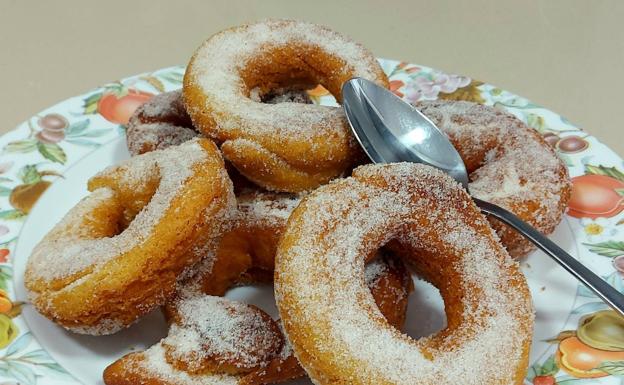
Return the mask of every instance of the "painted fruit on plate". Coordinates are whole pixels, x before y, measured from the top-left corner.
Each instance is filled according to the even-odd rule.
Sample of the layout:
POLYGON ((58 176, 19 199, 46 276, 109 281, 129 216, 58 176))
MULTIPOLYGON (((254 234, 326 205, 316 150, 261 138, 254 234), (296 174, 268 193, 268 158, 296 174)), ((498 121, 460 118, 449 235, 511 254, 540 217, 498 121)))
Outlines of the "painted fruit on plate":
POLYGON ((612 217, 620 213, 624 208, 624 197, 620 193, 624 187, 624 182, 618 180, 604 175, 589 174, 575 177, 571 179, 573 184, 571 198, 569 202, 569 215, 579 218, 588 217, 594 219, 600 217, 612 217))
POLYGON ((97 106, 97 110, 104 118, 113 123, 125 125, 128 123, 129 119, 137 108, 152 98, 153 94, 133 89, 129 89, 126 95, 120 96, 113 92, 105 93, 100 99, 97 106))

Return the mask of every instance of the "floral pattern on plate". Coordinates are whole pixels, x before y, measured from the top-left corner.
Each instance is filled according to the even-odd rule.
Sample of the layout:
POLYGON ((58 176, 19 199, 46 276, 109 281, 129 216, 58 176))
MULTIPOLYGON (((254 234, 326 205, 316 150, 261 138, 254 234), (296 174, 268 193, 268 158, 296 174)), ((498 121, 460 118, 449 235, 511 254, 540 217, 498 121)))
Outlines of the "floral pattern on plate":
MULTIPOLYGON (((0 159, 0 384, 46 385, 76 383, 70 374, 51 358, 39 344, 20 315, 22 304, 11 300, 14 295, 12 280, 12 257, 23 221, 34 204, 56 178, 61 178, 65 169, 99 147, 124 134, 124 126, 135 109, 154 94, 180 88, 184 67, 173 67, 104 85, 86 94, 66 100, 40 113, 0 138, 0 159)), ((624 161, 603 144, 559 115, 510 92, 465 76, 448 74, 424 66, 382 59, 381 64, 390 77, 390 89, 410 103, 425 99, 467 100, 499 107, 512 113, 542 134, 568 166, 573 183, 573 194, 568 215, 581 254, 579 259, 603 277, 620 291, 624 289, 624 161)), ((624 326, 591 292, 579 285, 574 305, 560 333, 548 340, 548 348, 532 362, 526 378, 526 384, 544 385, 561 384, 624 384, 624 342, 618 333, 624 326)), ((318 87, 308 92, 314 102, 332 105, 334 101, 324 88, 318 87)))

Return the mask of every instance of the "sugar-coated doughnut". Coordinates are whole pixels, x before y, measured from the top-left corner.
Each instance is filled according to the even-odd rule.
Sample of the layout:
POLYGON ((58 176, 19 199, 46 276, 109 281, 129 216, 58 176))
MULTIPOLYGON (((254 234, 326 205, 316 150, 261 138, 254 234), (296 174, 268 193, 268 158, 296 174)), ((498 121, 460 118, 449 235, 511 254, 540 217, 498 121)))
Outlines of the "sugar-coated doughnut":
MULTIPOLYGON (((106 385, 154 384, 225 384, 256 385, 276 383, 304 376, 305 372, 301 368, 281 330, 281 324, 256 307, 228 300, 214 295, 223 295, 229 287, 240 283, 245 271, 272 271, 277 239, 285 226, 289 214, 300 200, 292 195, 249 191, 238 198, 239 213, 220 242, 226 244, 216 248, 213 255, 205 258, 192 270, 194 274, 179 282, 176 295, 167 303, 166 313, 171 324, 168 336, 144 352, 130 353, 112 364, 103 372, 106 385)), ((386 252, 366 266, 366 282, 380 310, 391 324, 400 329, 404 321, 409 293, 412 289, 411 276, 401 261, 386 252)), ((249 282, 249 276, 245 276, 244 283, 249 282)))
MULTIPOLYGON (((177 90, 156 95, 137 109, 129 120, 126 130, 127 147, 131 155, 136 155, 180 144, 200 135, 193 125, 184 105, 181 90, 177 90)), ((256 93, 249 96, 257 102, 273 104, 286 102, 311 104, 312 102, 308 94, 303 90, 284 88, 280 88, 263 95, 256 93)))
POLYGON ((359 44, 325 27, 305 22, 282 20, 269 20, 228 29, 214 35, 202 44, 191 59, 184 78, 183 92, 187 110, 197 128, 205 135, 218 141, 225 157, 246 177, 265 188, 278 191, 295 192, 310 190, 341 174, 358 159, 359 147, 352 137, 342 109, 311 104, 289 103, 266 104, 258 101, 275 90, 285 87, 302 89, 322 84, 340 101, 342 83, 354 77, 363 77, 384 86, 388 85, 387 77, 373 55, 359 44))
MULTIPOLYGON (((156 384, 161 385, 212 384, 259 385, 278 383, 305 376, 305 372, 299 364, 282 332, 281 324, 256 307, 220 297, 208 295, 196 290, 199 286, 190 285, 182 289, 174 300, 167 305, 167 312, 171 325, 167 337, 145 351, 128 354, 107 367, 103 376, 106 385, 156 384)), ((388 255, 384 255, 368 264, 366 268, 366 282, 382 312, 394 327, 400 328, 404 320, 408 295, 411 288, 411 277, 400 261, 388 255)))
MULTIPOLYGON (((445 132, 459 152, 466 165, 470 179, 469 187, 471 194, 480 199, 494 203, 508 209, 544 234, 552 233, 561 220, 571 194, 571 184, 565 164, 539 134, 514 116, 497 108, 464 101, 420 101, 416 106, 445 132)), ((517 232, 494 218, 489 221, 495 229, 503 244, 513 257, 521 257, 534 249, 534 245, 517 232)))
POLYGON ((128 149, 131 155, 136 155, 180 144, 200 135, 194 128, 183 104, 182 94, 180 90, 163 93, 155 96, 138 108, 131 117, 126 128, 126 136, 128 149))
POLYGON ((113 333, 125 327, 164 302, 174 291, 176 282, 183 270, 196 263, 207 253, 204 246, 220 235, 216 230, 235 210, 235 198, 217 146, 207 139, 197 139, 179 146, 134 157, 120 165, 109 167, 89 180, 88 187, 91 193, 74 207, 44 238, 34 249, 28 261, 25 276, 25 283, 31 301, 40 313, 73 332, 96 335, 113 333))
POLYGON ((526 280, 466 191, 446 174, 429 166, 409 163, 357 167, 351 177, 323 186, 304 198, 291 215, 278 247, 276 258, 275 293, 284 328, 296 356, 315 384, 446 384, 483 385, 522 384, 526 373, 533 326, 533 310, 526 280), (447 328, 430 336, 415 340, 391 327, 380 313, 364 283, 364 262, 383 244, 412 263, 417 271, 438 288, 445 303, 447 328))

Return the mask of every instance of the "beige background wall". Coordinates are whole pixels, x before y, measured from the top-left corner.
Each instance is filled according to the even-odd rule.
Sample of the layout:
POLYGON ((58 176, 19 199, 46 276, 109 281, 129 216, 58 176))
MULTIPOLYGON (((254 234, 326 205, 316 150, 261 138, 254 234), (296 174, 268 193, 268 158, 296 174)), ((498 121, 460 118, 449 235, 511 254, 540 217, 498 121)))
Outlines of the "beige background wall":
POLYGON ((624 155, 624 126, 620 112, 624 101, 624 1, 619 0, 429 1, 340 1, 336 0, 288 1, 81 1, 69 2, 0 0, 0 132, 5 132, 42 108, 106 82, 137 73, 175 64, 183 64, 201 41, 218 30, 247 21, 269 17, 299 18, 322 23, 347 34, 369 47, 377 56, 401 59, 484 80, 529 98, 558 112, 609 144, 619 155, 624 155))

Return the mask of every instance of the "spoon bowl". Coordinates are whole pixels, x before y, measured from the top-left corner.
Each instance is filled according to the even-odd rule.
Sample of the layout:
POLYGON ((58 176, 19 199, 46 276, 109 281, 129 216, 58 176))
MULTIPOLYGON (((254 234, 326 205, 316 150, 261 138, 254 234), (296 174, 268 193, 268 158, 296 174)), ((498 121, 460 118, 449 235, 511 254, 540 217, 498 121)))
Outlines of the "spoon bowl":
MULTIPOLYGON (((403 161, 408 162, 424 163, 442 170, 459 182, 468 191, 469 177, 464 163, 459 154, 448 138, 434 123, 418 110, 405 102, 388 90, 370 81, 360 78, 354 78, 344 84, 342 89, 343 107, 350 125, 355 136, 372 161, 376 163, 399 162, 403 161)), ((474 201, 481 211, 512 227, 558 263, 622 316, 624 316, 624 295, 598 276, 537 230, 506 209, 489 202, 473 197, 474 201)))
POLYGON ((464 188, 468 189, 468 175, 463 161, 454 147, 444 133, 440 131, 429 118, 388 90, 362 78, 355 78, 344 84, 342 91, 343 97, 343 107, 356 138, 370 159, 376 163, 388 163, 405 161, 429 164, 444 171, 460 182, 464 188))

